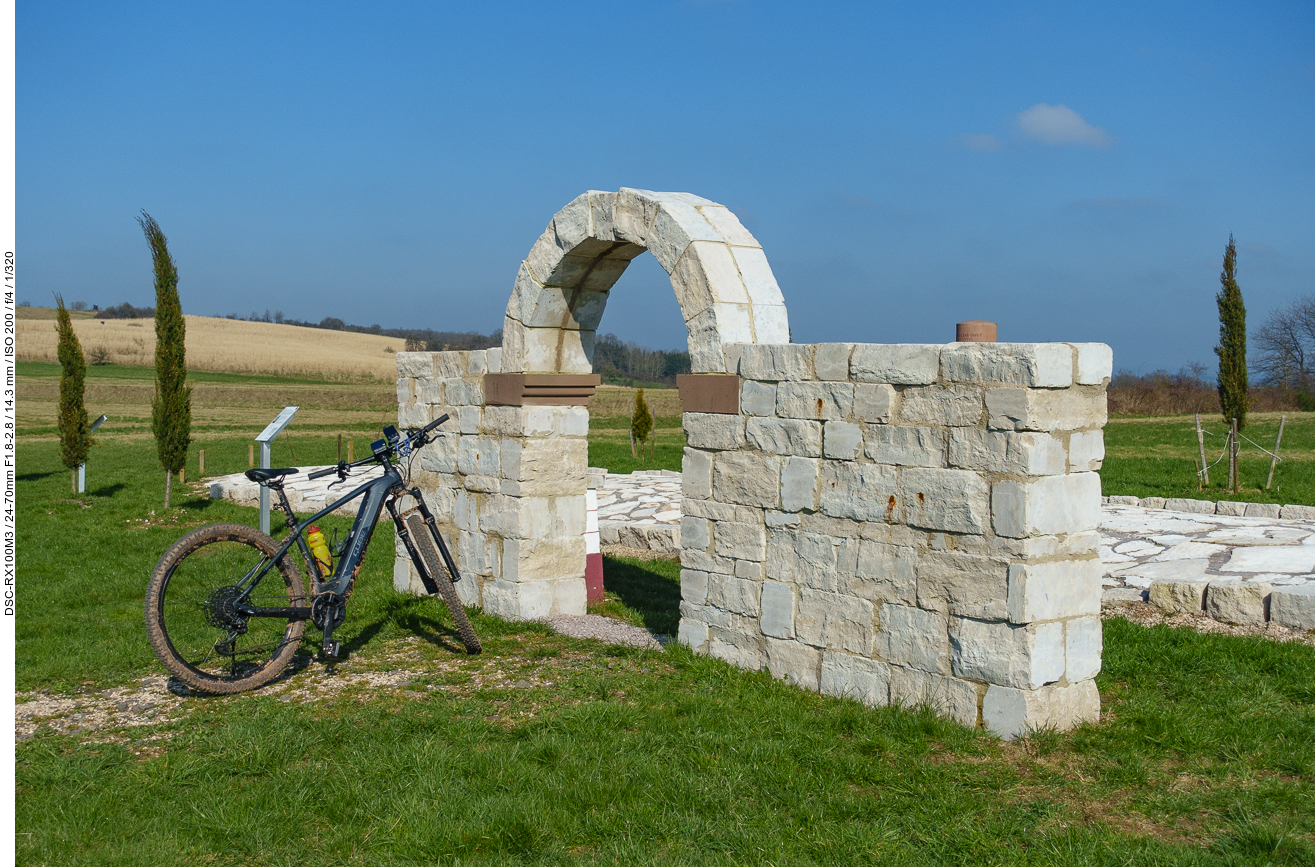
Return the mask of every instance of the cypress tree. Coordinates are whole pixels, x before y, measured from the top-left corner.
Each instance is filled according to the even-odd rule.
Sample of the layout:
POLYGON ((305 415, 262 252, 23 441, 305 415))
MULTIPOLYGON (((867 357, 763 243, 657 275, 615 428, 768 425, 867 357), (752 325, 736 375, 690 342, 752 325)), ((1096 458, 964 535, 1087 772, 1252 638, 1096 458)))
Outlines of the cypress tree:
POLYGON ((1221 289, 1216 297, 1220 323, 1220 342, 1214 351, 1219 356, 1218 390, 1224 422, 1228 423, 1236 418, 1239 430, 1244 427, 1249 406, 1248 375, 1246 360, 1246 343, 1245 308, 1241 291, 1236 281, 1236 250, 1233 237, 1230 233, 1220 277, 1221 289))
POLYGON ((58 359, 62 368, 61 373, 58 410, 58 425, 62 463, 72 471, 71 481, 73 493, 77 493, 77 468, 85 463, 91 443, 89 419, 84 403, 86 364, 80 343, 73 329, 70 316, 60 295, 56 295, 57 307, 58 359))
POLYGON ((152 402, 152 427, 161 466, 166 471, 165 508, 170 506, 172 474, 184 468, 190 438, 190 402, 191 388, 186 384, 185 325, 177 290, 177 272, 175 264, 167 249, 167 239, 154 219, 144 211, 138 219, 152 252, 156 298, 155 392, 152 402))
POLYGON ((632 443, 632 457, 635 453, 635 443, 639 444, 641 450, 652 429, 654 420, 645 400, 642 387, 636 391, 634 409, 632 415, 631 435, 632 443))

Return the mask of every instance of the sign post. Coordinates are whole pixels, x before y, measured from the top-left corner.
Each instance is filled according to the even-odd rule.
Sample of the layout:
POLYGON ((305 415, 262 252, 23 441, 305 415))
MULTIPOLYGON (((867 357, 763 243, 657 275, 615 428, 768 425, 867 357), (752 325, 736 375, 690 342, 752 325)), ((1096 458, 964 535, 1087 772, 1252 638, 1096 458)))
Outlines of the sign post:
MULTIPOLYGON (((78 480, 77 489, 78 493, 85 493, 85 471, 86 463, 84 462, 78 466, 78 480)), ((93 432, 104 423, 108 419, 107 415, 102 414, 91 424, 88 433, 93 432)))
MULTIPOLYGON (((279 414, 255 439, 260 445, 260 467, 266 469, 270 468, 272 442, 277 436, 291 421, 299 407, 295 406, 290 406, 284 408, 279 414)), ((270 533, 270 510, 269 489, 261 484, 259 496, 260 530, 266 534, 270 533)))

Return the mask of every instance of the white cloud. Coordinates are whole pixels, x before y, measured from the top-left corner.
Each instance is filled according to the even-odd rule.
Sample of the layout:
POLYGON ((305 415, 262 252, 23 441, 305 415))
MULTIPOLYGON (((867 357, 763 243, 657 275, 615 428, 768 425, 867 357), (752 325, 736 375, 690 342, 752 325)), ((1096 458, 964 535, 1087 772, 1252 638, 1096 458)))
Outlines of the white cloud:
POLYGON ((1017 125, 1023 137, 1048 145, 1082 145, 1101 148, 1110 146, 1113 140, 1104 129, 1092 126, 1076 112, 1064 105, 1051 105, 1039 103, 1017 114, 1017 125))

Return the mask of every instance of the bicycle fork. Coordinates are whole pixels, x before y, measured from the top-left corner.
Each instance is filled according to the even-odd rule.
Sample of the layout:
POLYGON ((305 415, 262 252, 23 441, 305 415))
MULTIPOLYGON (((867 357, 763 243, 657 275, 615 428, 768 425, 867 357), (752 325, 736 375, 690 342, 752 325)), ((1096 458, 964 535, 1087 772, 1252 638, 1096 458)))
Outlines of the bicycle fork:
MULTIPOLYGON (((399 538, 402 540, 427 592, 433 596, 440 593, 436 580, 443 580, 441 576, 431 576, 420 553, 416 547, 409 530, 396 509, 395 500, 387 500, 386 506, 395 524, 399 538)), ((445 566, 454 584, 460 579, 460 575, 433 517, 424 501, 418 488, 413 488, 406 492, 416 500, 417 507, 436 545, 445 566)))

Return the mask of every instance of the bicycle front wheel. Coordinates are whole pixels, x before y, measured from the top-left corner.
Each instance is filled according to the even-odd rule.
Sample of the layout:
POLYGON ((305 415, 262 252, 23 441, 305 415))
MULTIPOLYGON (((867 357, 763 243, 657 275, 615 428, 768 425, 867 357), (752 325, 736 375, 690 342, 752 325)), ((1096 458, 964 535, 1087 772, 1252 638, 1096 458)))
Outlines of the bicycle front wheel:
POLYGON ((217 524, 200 528, 183 537, 163 555, 150 580, 145 603, 146 628, 154 651, 165 667, 190 688, 212 694, 229 694, 257 688, 275 678, 290 662, 303 635, 306 620, 290 612, 275 616, 251 616, 251 608, 284 610, 305 607, 303 580, 291 556, 286 555, 263 575, 249 595, 244 592, 247 578, 275 555, 280 547, 269 535, 241 524, 217 524))

